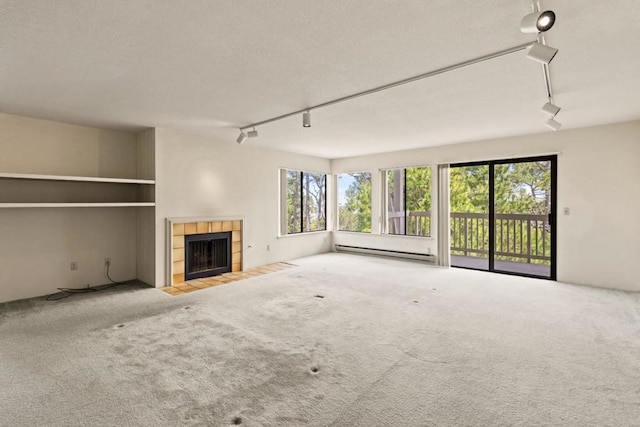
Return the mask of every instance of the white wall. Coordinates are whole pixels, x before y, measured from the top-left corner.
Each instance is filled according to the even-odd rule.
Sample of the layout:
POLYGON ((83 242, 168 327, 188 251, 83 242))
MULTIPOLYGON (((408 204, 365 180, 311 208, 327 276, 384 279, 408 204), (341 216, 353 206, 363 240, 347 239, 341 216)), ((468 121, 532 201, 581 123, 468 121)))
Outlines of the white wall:
MULTIPOLYGON (((369 170, 375 178, 372 183, 374 224, 380 211, 380 184, 377 171, 383 168, 409 166, 432 165, 435 178, 437 164, 479 160, 522 157, 558 152, 558 226, 557 270, 559 281, 618 289, 640 291, 640 231, 638 186, 640 182, 640 121, 492 140, 337 160, 332 161, 332 173, 369 170), (570 207, 570 216, 562 215, 563 207, 570 207)), ((433 218, 432 238, 413 238, 340 232, 334 233, 334 241, 339 244, 374 247, 418 252, 437 253, 437 218, 433 218)), ((434 187, 432 212, 437 212, 437 200, 434 187)))
POLYGON ((156 129, 156 286, 165 286, 166 242, 166 228, 165 222, 167 218, 244 216, 243 248, 245 268, 276 262, 329 251, 331 240, 330 232, 321 232, 292 236, 278 237, 279 227, 279 168, 286 168, 330 172, 330 160, 253 147, 249 142, 239 145, 232 141, 223 141, 173 130, 156 129))
MULTIPOLYGON (((112 259, 111 276, 118 281, 136 278, 136 208, 32 208, 0 209, 0 302, 32 297, 55 292, 57 287, 83 287, 89 284, 93 286, 108 283, 103 267, 105 256, 112 259), (78 271, 70 271, 71 261, 79 262, 78 271)), ((72 125, 4 114, 0 114, 0 172, 136 178, 136 140, 133 134, 72 125)), ((11 197, 6 192, 3 197, 11 197)))
MULTIPOLYGON (((146 283, 151 284, 155 283, 155 208, 141 208, 137 210, 137 217, 136 238, 137 242, 136 257, 136 274, 138 279, 146 283)), ((137 161, 137 179, 155 179, 155 129, 149 129, 137 135, 136 153, 137 161)), ((141 196, 141 200, 148 201, 155 201, 155 186, 141 186, 138 190, 141 196)))

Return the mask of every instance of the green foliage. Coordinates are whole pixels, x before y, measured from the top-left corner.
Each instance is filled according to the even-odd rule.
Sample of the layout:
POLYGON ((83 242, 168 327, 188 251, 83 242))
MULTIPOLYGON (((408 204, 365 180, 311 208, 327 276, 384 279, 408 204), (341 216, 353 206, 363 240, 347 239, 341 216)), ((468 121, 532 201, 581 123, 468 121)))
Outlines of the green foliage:
POLYGON ((287 198, 287 233, 291 234, 303 232, 325 230, 326 228, 326 174, 287 170, 286 174, 287 198))
POLYGON ((342 176, 348 176, 354 179, 345 192, 345 203, 339 206, 338 211, 339 229, 348 231, 371 232, 371 172, 360 172, 339 175, 338 180, 342 176))
POLYGON ((429 236, 430 232, 431 188, 431 167, 415 167, 411 168, 388 170, 385 175, 388 195, 387 208, 388 225, 387 229, 389 234, 429 236))
MULTIPOLYGON (((495 165, 495 197, 497 213, 513 213, 548 214, 550 207, 550 162, 533 162, 502 164, 495 165)), ((456 167, 450 169, 450 200, 451 212, 488 213, 489 199, 489 169, 487 165, 456 167)))
POLYGON ((301 229, 302 214, 301 191, 302 184, 300 171, 293 171, 287 170, 286 174, 287 184, 287 234, 298 233, 301 229))
POLYGON ((474 166, 470 167, 458 167, 450 169, 450 212, 483 213, 488 213, 489 199, 489 185, 488 181, 489 175, 488 166, 474 166))
POLYGON ((424 212, 429 212, 431 209, 431 168, 427 167, 416 167, 405 169, 406 179, 406 185, 405 189, 406 197, 406 203, 407 211, 424 212))

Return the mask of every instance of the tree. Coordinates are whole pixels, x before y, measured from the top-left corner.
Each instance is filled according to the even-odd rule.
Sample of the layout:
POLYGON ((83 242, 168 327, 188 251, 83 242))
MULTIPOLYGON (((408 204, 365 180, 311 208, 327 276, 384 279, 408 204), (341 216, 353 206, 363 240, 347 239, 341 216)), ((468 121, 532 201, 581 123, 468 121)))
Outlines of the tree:
POLYGON ((414 167, 413 168, 391 169, 386 172, 386 182, 388 199, 387 204, 388 232, 391 234, 428 236, 430 232, 431 188, 431 167, 414 167))
POLYGON ((287 233, 290 234, 300 232, 301 228, 302 215, 301 194, 300 195, 301 187, 301 175, 299 171, 293 171, 287 170, 286 174, 287 184, 287 233))
POLYGON ((287 170, 286 174, 287 184, 287 230, 288 234, 310 231, 322 230, 326 229, 326 175, 319 173, 312 173, 308 172, 287 170))
POLYGON ((371 231, 371 172, 359 172, 355 173, 340 174, 339 179, 350 177, 352 181, 344 194, 344 202, 340 204, 338 212, 339 228, 341 230, 367 232, 371 231))

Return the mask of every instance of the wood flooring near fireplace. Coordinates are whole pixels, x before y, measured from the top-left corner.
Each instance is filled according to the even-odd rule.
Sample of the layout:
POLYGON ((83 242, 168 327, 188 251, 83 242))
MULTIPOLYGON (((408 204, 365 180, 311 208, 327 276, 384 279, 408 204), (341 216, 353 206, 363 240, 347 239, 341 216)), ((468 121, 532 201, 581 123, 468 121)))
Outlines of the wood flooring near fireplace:
POLYGON ((184 282, 161 288, 162 291, 174 296, 225 284, 249 278, 279 271, 293 267, 295 265, 283 262, 279 262, 249 269, 239 272, 225 273, 221 275, 198 279, 191 280, 184 282))

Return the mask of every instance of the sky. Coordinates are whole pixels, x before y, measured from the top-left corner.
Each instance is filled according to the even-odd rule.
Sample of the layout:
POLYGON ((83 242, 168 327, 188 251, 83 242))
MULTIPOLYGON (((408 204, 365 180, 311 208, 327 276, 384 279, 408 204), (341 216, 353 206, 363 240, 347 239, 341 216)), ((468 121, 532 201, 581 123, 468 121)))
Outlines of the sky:
POLYGON ((343 206, 346 202, 346 194, 345 196, 346 191, 349 187, 355 180, 350 174, 338 174, 338 205, 343 206))

